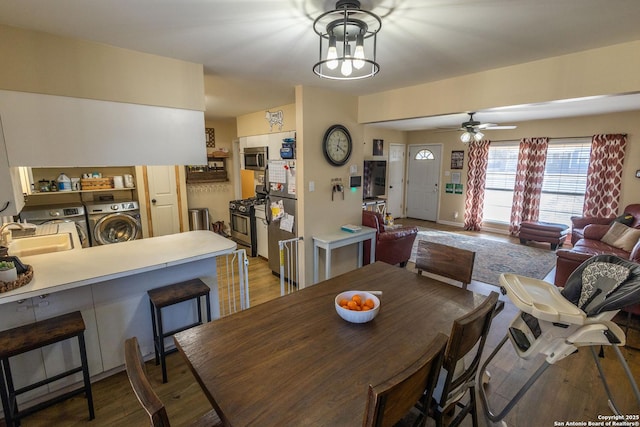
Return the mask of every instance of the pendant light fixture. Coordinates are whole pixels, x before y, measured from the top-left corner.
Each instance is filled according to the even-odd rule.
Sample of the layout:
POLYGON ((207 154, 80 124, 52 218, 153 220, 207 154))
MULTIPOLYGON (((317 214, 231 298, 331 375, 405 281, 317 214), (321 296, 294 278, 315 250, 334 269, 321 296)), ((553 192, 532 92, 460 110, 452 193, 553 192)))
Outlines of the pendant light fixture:
POLYGON ((375 76, 381 68, 376 61, 377 34, 381 27, 381 19, 372 12, 360 9, 360 2, 356 0, 338 0, 335 9, 324 13, 315 20, 313 27, 320 40, 319 60, 313 67, 314 73, 323 78, 339 80, 355 80, 375 76))

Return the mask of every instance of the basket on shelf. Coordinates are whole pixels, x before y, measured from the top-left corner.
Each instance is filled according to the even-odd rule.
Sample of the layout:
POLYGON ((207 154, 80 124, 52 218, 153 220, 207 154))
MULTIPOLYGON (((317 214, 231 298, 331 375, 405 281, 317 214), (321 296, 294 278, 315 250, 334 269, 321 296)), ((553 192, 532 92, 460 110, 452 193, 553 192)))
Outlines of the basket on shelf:
POLYGON ((90 190, 113 189, 113 177, 107 177, 105 178, 82 178, 80 181, 82 191, 83 190, 90 190))
POLYGON ((19 274, 17 280, 10 282, 6 282, 0 281, 0 293, 8 292, 23 286, 29 283, 32 279, 34 274, 33 269, 31 265, 27 265, 27 270, 23 274, 19 274))

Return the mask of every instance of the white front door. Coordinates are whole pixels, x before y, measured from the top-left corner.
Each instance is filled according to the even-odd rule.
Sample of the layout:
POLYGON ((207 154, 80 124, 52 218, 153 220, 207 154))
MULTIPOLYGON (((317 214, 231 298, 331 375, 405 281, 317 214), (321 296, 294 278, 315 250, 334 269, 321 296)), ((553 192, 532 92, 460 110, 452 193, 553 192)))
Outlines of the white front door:
POLYGON ((391 214, 394 218, 400 218, 404 216, 403 198, 404 192, 405 157, 405 152, 406 148, 404 144, 390 144, 389 149, 389 182, 387 192, 387 207, 386 211, 391 214))
POLYGON ((159 236, 178 233, 180 232, 180 226, 179 209, 177 185, 175 166, 146 166, 147 174, 152 231, 152 236, 159 236))
POLYGON ((441 155, 441 145, 411 145, 409 148, 407 206, 407 217, 431 221, 437 221, 439 193, 439 186, 441 155))

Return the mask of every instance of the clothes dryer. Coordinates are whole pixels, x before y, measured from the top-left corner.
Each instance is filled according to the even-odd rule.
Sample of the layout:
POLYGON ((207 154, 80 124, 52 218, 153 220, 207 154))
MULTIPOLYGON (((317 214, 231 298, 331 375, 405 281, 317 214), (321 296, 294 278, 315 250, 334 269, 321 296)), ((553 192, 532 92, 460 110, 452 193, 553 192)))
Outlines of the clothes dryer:
POLYGON ((79 203, 75 204, 71 203, 65 204, 46 205, 25 207, 21 212, 19 216, 21 220, 25 220, 29 223, 37 225, 61 223, 62 222, 75 222, 77 232, 83 248, 91 246, 90 237, 85 211, 85 207, 79 203))
POLYGON ((113 202, 85 203, 89 228, 92 240, 92 246, 111 244, 134 240, 142 238, 142 229, 140 219, 140 215, 138 202, 134 201, 115 201, 113 202))

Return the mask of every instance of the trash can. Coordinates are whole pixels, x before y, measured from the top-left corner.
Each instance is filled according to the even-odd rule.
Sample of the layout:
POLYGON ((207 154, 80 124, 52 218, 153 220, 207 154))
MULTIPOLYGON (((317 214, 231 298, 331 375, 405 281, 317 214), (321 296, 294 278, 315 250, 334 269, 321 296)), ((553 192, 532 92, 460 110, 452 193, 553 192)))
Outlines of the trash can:
POLYGON ((208 208, 197 208, 195 209, 189 209, 189 220, 190 230, 210 230, 209 212, 208 208))

